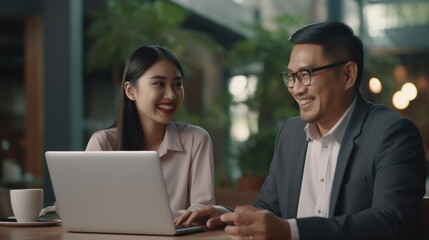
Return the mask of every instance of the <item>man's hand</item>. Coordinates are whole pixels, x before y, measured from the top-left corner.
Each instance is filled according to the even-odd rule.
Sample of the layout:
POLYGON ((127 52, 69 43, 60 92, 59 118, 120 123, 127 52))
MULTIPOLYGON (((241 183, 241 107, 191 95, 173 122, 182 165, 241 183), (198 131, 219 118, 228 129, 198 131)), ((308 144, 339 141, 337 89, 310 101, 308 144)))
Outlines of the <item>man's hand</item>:
POLYGON ((289 240, 291 237, 291 230, 288 222, 276 216, 272 213, 266 210, 259 209, 252 206, 240 206, 235 208, 235 212, 223 214, 220 219, 226 223, 231 222, 235 225, 227 226, 224 231, 230 235, 231 239, 247 239, 245 240, 254 239, 282 239, 289 240))
POLYGON ((208 228, 214 228, 224 226, 226 225, 220 220, 220 216, 224 213, 221 211, 211 206, 207 206, 195 211, 187 211, 183 213, 183 214, 176 218, 174 220, 175 225, 191 225, 195 224, 202 225, 207 225, 208 228))

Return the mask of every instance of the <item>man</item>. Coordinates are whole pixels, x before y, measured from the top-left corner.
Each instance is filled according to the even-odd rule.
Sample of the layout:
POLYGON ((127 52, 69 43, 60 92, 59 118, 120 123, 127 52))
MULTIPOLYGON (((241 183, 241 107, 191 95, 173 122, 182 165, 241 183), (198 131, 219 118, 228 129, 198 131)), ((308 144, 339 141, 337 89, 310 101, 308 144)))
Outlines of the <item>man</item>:
POLYGON ((423 236, 420 215, 420 203, 425 191, 425 163, 421 136, 413 123, 386 107, 366 102, 358 91, 362 79, 363 65, 363 47, 361 41, 346 24, 335 22, 326 22, 309 25, 295 32, 290 39, 294 44, 287 69, 281 76, 291 94, 298 103, 300 110, 300 117, 292 118, 284 122, 278 134, 269 174, 253 206, 237 207, 234 212, 223 214, 224 210, 218 207, 207 207, 176 220, 178 224, 204 221, 208 219, 207 226, 213 227, 227 223, 232 223, 224 229, 232 238, 244 239, 419 239, 423 236))

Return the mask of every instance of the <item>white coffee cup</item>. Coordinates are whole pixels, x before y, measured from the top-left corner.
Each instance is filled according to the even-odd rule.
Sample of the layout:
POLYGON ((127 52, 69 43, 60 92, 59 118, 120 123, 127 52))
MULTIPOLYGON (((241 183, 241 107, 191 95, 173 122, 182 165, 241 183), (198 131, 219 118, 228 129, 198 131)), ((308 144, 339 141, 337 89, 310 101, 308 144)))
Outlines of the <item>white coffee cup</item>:
POLYGON ((15 216, 18 222, 36 222, 42 209, 43 203, 43 189, 11 189, 10 192, 10 197, 12 209, 15 216))

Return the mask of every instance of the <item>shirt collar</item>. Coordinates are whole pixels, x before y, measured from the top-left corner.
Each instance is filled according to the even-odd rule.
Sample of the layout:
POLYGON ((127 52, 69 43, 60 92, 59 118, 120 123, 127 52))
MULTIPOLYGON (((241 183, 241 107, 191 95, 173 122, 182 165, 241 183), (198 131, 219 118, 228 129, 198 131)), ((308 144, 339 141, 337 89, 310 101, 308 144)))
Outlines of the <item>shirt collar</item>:
MULTIPOLYGON (((341 142, 342 139, 344 135, 346 128, 351 117, 351 113, 352 113, 357 101, 357 94, 351 104, 346 111, 341 117, 339 120, 330 130, 325 136, 326 136, 331 135, 337 142, 341 142)), ((312 140, 317 140, 323 137, 325 137, 319 135, 319 131, 317 129, 317 125, 314 123, 307 123, 304 129, 305 132, 307 137, 307 141, 312 140)))
POLYGON ((169 150, 174 151, 178 151, 183 152, 183 148, 178 130, 174 121, 173 121, 166 125, 166 128, 164 136, 164 137, 158 149, 158 153, 160 157, 164 156, 169 150))

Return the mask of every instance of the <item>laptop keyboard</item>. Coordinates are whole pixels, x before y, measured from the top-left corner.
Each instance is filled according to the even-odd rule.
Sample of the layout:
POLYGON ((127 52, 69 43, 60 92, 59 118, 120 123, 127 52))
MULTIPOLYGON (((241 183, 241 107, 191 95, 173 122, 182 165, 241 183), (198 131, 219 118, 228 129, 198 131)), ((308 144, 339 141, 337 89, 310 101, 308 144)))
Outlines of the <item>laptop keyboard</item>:
POLYGON ((174 226, 176 227, 176 233, 175 235, 185 234, 189 233, 200 232, 205 231, 207 228, 207 226, 203 225, 182 225, 178 226, 174 226))
POLYGON ((178 225, 180 226, 175 226, 176 230, 181 229, 186 229, 196 227, 201 227, 197 225, 178 225))

